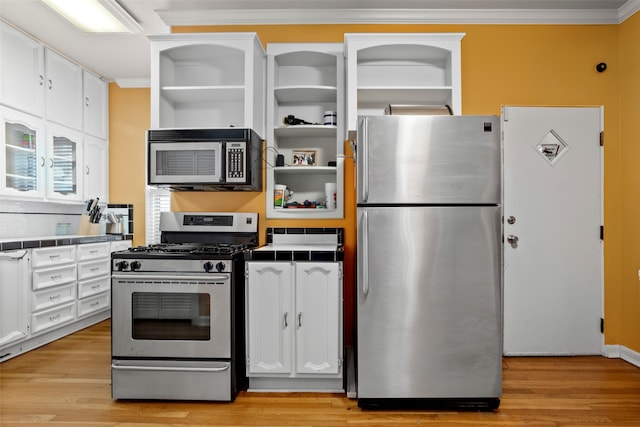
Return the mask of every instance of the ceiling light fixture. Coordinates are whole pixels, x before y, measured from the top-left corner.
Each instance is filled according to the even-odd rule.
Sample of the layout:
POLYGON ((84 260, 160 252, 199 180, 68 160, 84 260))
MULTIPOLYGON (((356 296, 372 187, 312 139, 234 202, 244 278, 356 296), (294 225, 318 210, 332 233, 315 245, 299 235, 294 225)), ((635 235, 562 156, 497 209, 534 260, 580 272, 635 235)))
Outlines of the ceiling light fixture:
POLYGON ((139 23, 115 0, 40 0, 60 14, 83 32, 100 33, 139 33, 143 30, 139 23))

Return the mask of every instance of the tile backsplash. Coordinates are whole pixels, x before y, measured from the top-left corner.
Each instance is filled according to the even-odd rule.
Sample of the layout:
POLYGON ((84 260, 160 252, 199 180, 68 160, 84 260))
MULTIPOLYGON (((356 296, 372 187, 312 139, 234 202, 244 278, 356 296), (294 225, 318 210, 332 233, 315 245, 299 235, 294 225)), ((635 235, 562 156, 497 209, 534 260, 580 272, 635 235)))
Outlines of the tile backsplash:
MULTIPOLYGON (((39 237, 63 235, 77 235, 81 216, 85 211, 86 203, 78 204, 71 204, 14 200, 7 200, 0 197, 0 239, 5 239, 31 237, 39 237)), ((108 205, 109 207, 103 209, 103 217, 106 217, 106 212, 111 209, 125 223, 124 234, 133 234, 133 205, 120 204, 122 205, 108 205)), ((101 234, 105 234, 105 218, 101 223, 101 234)))
POLYGON ((81 215, 84 210, 84 205, 75 205, 56 203, 50 203, 30 201, 17 201, 0 199, 0 239, 24 237, 55 236, 57 231, 76 235, 81 215))

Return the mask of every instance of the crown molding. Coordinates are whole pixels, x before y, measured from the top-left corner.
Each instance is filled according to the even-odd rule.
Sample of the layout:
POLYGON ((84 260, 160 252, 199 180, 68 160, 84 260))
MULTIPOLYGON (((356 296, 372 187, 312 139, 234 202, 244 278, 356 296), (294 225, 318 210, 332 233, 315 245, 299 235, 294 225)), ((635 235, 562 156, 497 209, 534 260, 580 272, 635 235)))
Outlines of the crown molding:
POLYGON ((640 0, 628 0, 619 10, 619 23, 623 22, 637 12, 640 8, 640 0))
POLYGON ((117 78, 113 81, 121 88, 150 88, 150 78, 117 78))
POLYGON ((197 10, 158 10, 158 14, 165 23, 170 26, 219 25, 299 24, 383 24, 387 23, 404 24, 615 24, 620 23, 622 18, 626 19, 640 9, 640 0, 630 0, 620 9, 449 9, 327 9, 257 9, 197 10))

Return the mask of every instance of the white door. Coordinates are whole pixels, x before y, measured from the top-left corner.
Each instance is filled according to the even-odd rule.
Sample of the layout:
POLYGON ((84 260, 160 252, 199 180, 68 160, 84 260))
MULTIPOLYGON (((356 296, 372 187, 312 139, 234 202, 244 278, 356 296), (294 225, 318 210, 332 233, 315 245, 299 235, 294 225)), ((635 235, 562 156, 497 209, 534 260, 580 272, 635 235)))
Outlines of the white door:
POLYGON ((292 342, 295 324, 294 318, 292 294, 292 265, 288 262, 247 262, 247 349, 249 357, 248 374, 252 377, 256 374, 273 373, 283 374, 292 372, 292 342))
POLYGON ((295 266, 296 272, 296 372, 316 374, 322 373, 329 374, 337 374, 340 370, 341 347, 340 334, 341 324, 340 320, 341 292, 339 268, 339 262, 297 262, 295 266))
POLYGON ((502 117, 504 148, 504 355, 543 355, 600 354, 603 341, 601 331, 603 275, 602 270, 603 257, 600 229, 602 222, 602 189, 600 133, 602 126, 602 109, 593 108, 504 107, 502 117))

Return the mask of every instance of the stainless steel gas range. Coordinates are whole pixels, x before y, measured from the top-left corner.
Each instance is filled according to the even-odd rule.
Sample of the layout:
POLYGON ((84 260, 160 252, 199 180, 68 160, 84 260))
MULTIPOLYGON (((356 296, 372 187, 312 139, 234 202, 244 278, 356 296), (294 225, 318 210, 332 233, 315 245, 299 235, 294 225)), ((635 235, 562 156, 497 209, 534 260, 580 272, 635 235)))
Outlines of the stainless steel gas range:
POLYGON ((112 395, 114 399, 150 399, 232 401, 245 384, 244 359, 245 355, 244 332, 244 251, 256 247, 258 242, 258 213, 213 213, 171 212, 162 214, 160 224, 162 244, 140 247, 136 247, 112 254, 112 395))

